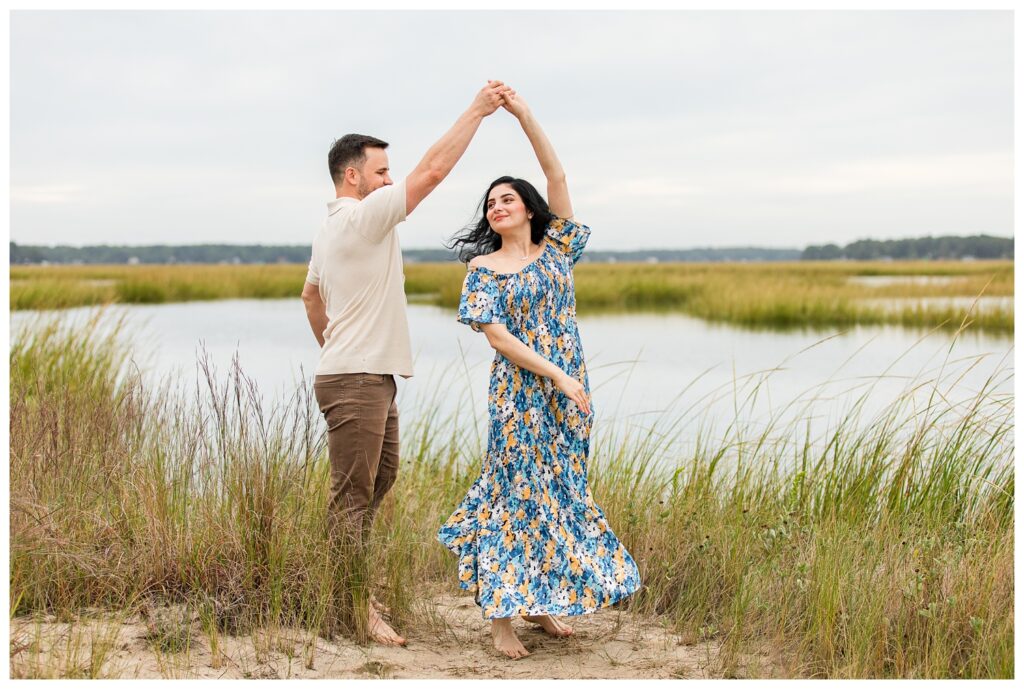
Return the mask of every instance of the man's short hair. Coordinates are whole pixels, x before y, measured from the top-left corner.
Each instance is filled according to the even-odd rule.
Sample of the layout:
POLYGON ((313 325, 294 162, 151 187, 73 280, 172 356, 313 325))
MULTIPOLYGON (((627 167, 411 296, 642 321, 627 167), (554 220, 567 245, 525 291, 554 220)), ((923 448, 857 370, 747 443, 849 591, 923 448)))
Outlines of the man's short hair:
POLYGON ((350 166, 360 168, 366 161, 365 148, 370 147, 385 149, 390 145, 386 142, 371 136, 356 134, 347 134, 339 139, 335 140, 330 150, 328 158, 329 170, 333 181, 337 185, 343 181, 345 169, 350 166))

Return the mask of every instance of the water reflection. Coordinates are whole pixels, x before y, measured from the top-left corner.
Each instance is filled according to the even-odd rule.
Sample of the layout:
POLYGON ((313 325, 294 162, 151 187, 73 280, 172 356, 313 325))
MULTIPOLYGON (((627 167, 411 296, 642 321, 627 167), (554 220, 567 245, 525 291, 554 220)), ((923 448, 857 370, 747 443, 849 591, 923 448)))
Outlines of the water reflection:
POLYGON ((871 287, 879 287, 899 284, 912 285, 946 285, 963 278, 959 276, 925 275, 880 275, 862 276, 858 275, 848 277, 848 283, 871 287))

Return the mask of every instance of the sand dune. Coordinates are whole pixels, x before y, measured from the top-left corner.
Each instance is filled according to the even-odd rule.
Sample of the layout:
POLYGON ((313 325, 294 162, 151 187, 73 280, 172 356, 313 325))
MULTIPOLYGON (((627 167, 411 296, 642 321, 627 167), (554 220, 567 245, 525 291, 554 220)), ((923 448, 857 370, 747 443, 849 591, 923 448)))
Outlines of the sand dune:
POLYGON ((140 616, 121 623, 99 615, 70 623, 48 619, 16 618, 11 621, 11 677, 95 676, 125 678, 663 678, 710 678, 728 676, 772 676, 762 656, 740 659, 724 669, 717 641, 688 644, 653 621, 640 619, 620 611, 602 611, 598 614, 564 619, 574 627, 574 635, 566 639, 551 638, 534 625, 516 620, 517 633, 532 655, 514 662, 497 653, 491 645, 489 626, 470 596, 433 596, 426 613, 427 628, 401 630, 409 641, 407 647, 361 646, 341 637, 328 641, 299 629, 260 630, 243 636, 218 636, 216 653, 210 647, 210 638, 196 632, 188 649, 174 653, 158 651, 147 638, 147 626, 140 616))

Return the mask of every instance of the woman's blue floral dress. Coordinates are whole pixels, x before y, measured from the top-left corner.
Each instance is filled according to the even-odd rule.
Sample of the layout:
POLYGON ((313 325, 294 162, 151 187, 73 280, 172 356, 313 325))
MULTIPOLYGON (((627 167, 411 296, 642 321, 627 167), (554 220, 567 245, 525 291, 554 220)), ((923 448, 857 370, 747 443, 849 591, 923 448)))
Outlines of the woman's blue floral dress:
MULTIPOLYGON (((593 415, 585 415, 550 380, 516 365, 497 352, 492 364, 488 398, 489 418, 488 448, 480 476, 438 532, 438 540, 458 556, 459 586, 475 593, 485 619, 518 615, 577 615, 596 611, 632 594, 641 586, 637 565, 613 532, 587 485, 587 460, 593 415)), ((496 273, 484 267, 469 267, 463 288, 457 319, 479 332, 481 323, 504 323, 512 334, 583 383, 589 392, 589 382, 577 328, 572 267, 580 257, 591 230, 570 220, 556 219, 549 224, 541 256, 517 273, 496 273)))

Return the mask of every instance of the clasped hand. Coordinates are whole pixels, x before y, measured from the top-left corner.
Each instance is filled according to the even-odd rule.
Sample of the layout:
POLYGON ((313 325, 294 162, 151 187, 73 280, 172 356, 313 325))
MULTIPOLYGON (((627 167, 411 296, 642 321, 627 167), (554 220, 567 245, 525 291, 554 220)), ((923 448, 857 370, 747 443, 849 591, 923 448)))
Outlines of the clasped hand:
POLYGON ((498 80, 489 80, 487 85, 478 94, 476 99, 477 104, 484 116, 491 114, 501 107, 520 119, 529 112, 526 102, 509 86, 498 80))

